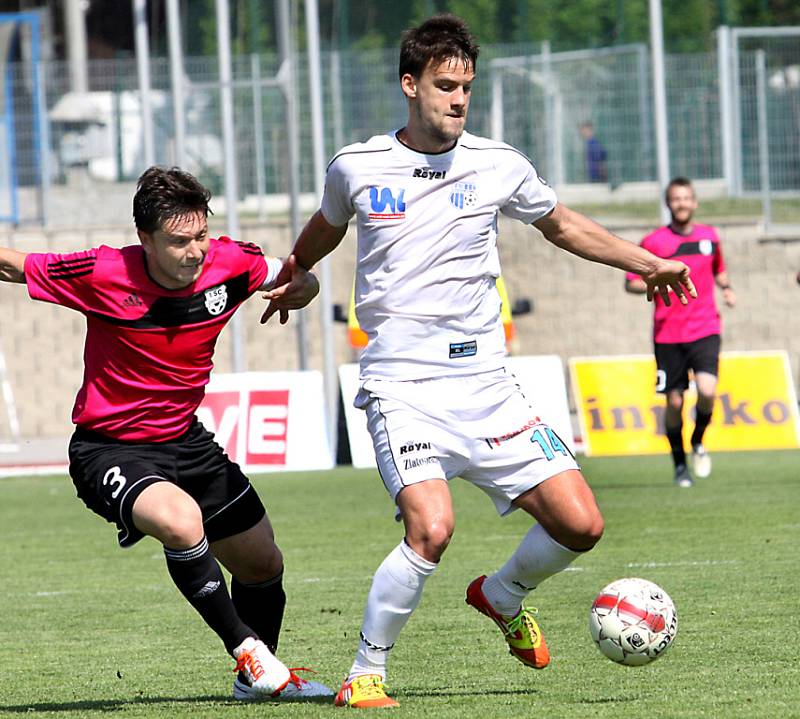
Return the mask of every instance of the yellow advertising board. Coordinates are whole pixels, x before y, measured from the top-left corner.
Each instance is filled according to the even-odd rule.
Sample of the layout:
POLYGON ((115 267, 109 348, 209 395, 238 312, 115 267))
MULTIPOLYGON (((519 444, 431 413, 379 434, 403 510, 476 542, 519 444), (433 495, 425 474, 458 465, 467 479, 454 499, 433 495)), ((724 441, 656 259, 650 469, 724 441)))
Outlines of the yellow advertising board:
MULTIPOLYGON (((669 451, 663 427, 665 398, 655 392, 656 365, 653 356, 570 358, 570 375, 586 454, 595 456, 655 454, 669 451)), ((800 445, 800 419, 787 353, 780 351, 770 352, 722 352, 720 359, 720 376, 712 421, 703 439, 708 450, 746 450, 796 448, 800 445)), ((687 446, 693 427, 692 414, 697 396, 692 385, 685 395, 684 410, 684 435, 687 446)))

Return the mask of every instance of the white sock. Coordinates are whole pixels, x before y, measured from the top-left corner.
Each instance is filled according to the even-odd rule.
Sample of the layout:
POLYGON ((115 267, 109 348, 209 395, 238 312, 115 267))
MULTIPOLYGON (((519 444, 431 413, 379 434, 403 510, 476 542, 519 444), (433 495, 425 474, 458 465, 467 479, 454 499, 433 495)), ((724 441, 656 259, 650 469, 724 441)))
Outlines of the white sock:
POLYGON ((482 585, 482 590, 488 601, 500 614, 510 617, 516 615, 522 602, 529 593, 545 579, 565 569, 582 553, 567 548, 555 541, 540 524, 535 524, 527 533, 518 547, 509 559, 498 571, 487 578, 482 585))
POLYGON ((363 674, 378 674, 385 680, 388 654, 420 599, 425 581, 433 572, 438 565, 423 558, 402 541, 384 560, 375 573, 367 601, 361 632, 361 638, 354 662, 349 673, 349 679, 363 674))

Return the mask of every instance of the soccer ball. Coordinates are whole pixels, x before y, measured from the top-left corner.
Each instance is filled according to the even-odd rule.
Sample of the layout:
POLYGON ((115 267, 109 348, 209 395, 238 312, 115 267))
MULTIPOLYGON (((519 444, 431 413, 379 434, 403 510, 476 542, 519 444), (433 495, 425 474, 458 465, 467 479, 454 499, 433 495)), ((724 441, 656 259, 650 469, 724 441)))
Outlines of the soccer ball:
POLYGON ((612 661, 630 666, 638 666, 646 664, 660 657, 673 642, 678 628, 677 612, 671 599, 664 590, 652 582, 638 578, 624 578, 611 583, 602 589, 593 602, 589 614, 589 627, 592 638, 602 653, 612 661))

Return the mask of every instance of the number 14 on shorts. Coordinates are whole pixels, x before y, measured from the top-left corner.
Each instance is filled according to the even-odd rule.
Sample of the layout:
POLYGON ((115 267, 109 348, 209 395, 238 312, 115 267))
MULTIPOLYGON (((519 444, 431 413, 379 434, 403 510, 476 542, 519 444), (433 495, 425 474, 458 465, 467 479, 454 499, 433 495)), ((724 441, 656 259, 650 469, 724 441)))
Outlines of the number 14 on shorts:
POLYGON ((539 445, 546 459, 549 461, 554 459, 556 452, 566 456, 568 455, 568 450, 550 427, 544 427, 544 434, 540 428, 533 431, 530 441, 539 445))

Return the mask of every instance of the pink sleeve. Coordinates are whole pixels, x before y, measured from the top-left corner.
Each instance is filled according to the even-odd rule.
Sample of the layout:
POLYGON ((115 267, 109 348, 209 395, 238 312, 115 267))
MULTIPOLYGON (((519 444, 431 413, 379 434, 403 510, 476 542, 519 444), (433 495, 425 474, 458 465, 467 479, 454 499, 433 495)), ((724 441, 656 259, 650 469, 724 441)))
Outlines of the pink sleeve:
POLYGON ((228 246, 237 248, 242 271, 248 271, 248 291, 250 295, 258 290, 264 283, 268 275, 269 269, 266 259, 260 247, 254 243, 249 242, 233 241, 226 237, 220 237, 219 240, 230 242, 228 246))
POLYGON ((49 302, 84 312, 93 310, 97 293, 94 282, 94 271, 97 259, 97 249, 91 249, 67 254, 49 253, 29 253, 25 259, 25 278, 29 294, 32 299, 49 302))
POLYGON ((716 242, 715 243, 715 250, 712 265, 712 269, 714 276, 726 271, 726 269, 721 247, 721 243, 715 231, 716 242))

